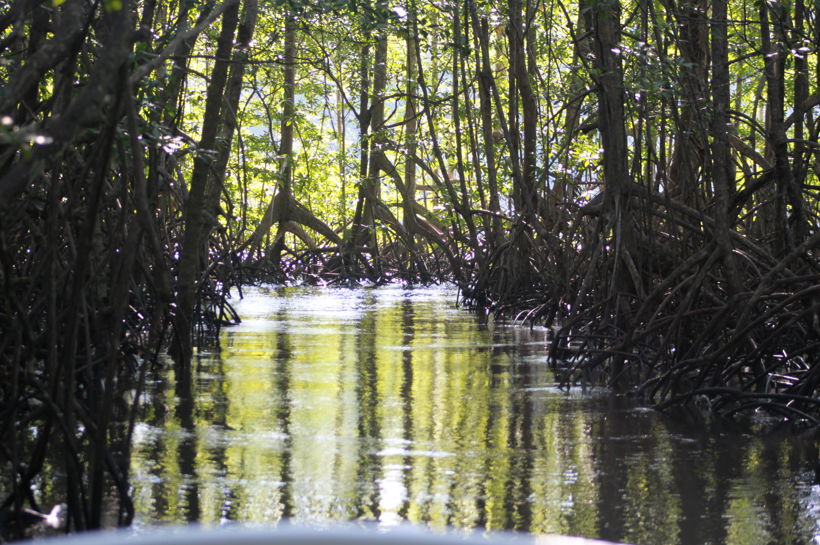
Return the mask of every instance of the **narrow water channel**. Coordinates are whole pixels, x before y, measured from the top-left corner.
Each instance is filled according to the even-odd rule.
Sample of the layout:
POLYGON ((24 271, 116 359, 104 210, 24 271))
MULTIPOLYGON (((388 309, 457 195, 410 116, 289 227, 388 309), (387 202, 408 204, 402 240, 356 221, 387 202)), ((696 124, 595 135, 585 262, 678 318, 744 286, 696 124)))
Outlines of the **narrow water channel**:
POLYGON ((816 445, 802 438, 762 438, 732 430, 699 431, 697 427, 634 407, 603 392, 560 391, 544 361, 545 331, 479 324, 472 315, 455 307, 456 291, 442 288, 407 290, 396 287, 354 290, 274 287, 252 289, 236 304, 244 323, 224 330, 220 350, 197 355, 190 388, 166 369, 156 374, 147 385, 144 413, 136 430, 131 473, 138 526, 196 521, 209 526, 232 522, 276 522, 286 518, 313 524, 355 519, 391 525, 406 521, 434 527, 489 528, 586 536, 639 544, 806 544, 819 542, 820 488, 812 485, 809 457, 816 456, 816 445))

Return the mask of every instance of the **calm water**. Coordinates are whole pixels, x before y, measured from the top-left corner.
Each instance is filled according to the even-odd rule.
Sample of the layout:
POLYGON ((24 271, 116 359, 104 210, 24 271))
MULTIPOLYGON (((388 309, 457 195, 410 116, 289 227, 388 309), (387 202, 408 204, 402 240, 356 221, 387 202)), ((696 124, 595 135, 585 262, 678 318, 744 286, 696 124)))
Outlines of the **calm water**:
POLYGON ((132 456, 132 475, 138 526, 194 521, 213 526, 231 521, 274 522, 287 518, 310 523, 355 519, 391 525, 407 520, 432 527, 478 527, 588 536, 641 544, 716 544, 819 543, 820 487, 812 487, 809 457, 817 454, 812 441, 784 438, 764 440, 735 432, 714 430, 708 434, 598 392, 560 391, 544 362, 545 331, 521 328, 479 325, 469 313, 454 307, 456 292, 444 289, 405 290, 391 287, 375 289, 268 288, 249 291, 237 307, 245 322, 223 331, 221 352, 199 353, 190 386, 166 370, 150 382, 132 456))

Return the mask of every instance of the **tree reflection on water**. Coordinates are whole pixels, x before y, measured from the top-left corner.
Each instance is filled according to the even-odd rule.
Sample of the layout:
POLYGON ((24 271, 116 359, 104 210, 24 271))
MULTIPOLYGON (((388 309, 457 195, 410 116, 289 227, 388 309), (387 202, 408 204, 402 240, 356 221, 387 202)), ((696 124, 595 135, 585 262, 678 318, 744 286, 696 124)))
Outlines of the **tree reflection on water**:
POLYGON ((188 398, 173 373, 155 377, 147 392, 144 414, 136 436, 131 466, 138 525, 196 520, 209 526, 227 521, 274 522, 287 518, 314 523, 350 519, 371 520, 387 526, 406 521, 437 527, 505 529, 587 536, 640 544, 765 543, 810 543, 817 529, 806 456, 813 446, 794 438, 763 438, 737 432, 698 430, 600 392, 560 391, 543 359, 546 331, 478 324, 472 315, 453 308, 454 293, 445 289, 405 290, 389 287, 376 289, 271 288, 254 290, 238 305, 244 324, 224 330, 221 351, 197 355, 188 398))

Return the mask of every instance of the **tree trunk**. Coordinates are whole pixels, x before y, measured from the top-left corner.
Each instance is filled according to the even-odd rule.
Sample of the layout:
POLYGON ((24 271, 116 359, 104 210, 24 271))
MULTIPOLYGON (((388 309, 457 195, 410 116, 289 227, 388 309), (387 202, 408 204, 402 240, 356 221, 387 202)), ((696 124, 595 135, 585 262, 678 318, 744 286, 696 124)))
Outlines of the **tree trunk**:
POLYGON ((417 37, 414 32, 413 20, 416 14, 411 12, 408 15, 408 24, 406 42, 406 94, 405 127, 405 146, 407 151, 404 168, 404 175, 405 195, 403 201, 403 224, 410 237, 414 237, 417 229, 414 205, 417 188, 416 175, 416 166, 414 158, 417 150, 418 126, 418 117, 416 102, 417 85, 416 81, 417 73, 415 49, 417 37))
POLYGON ((713 113, 711 154, 712 158, 712 178, 717 196, 717 205, 714 212, 715 224, 715 238, 721 252, 725 270, 725 276, 730 294, 739 293, 741 283, 731 250, 730 233, 730 204, 735 191, 734 174, 730 153, 729 136, 729 124, 730 80, 727 35, 727 0, 713 0, 711 49, 712 63, 712 109, 713 113))
POLYGON ((478 248, 478 241, 475 226, 469 211, 472 207, 467 184, 466 172, 464 166, 462 143, 462 135, 460 105, 460 97, 463 93, 459 76, 460 69, 459 62, 462 56, 462 52, 466 44, 461 28, 461 20, 459 16, 459 2, 455 1, 452 6, 453 14, 453 40, 454 44, 452 58, 452 70, 451 74, 452 84, 452 97, 451 102, 453 126, 455 133, 455 144, 456 170, 458 174, 461 201, 461 205, 466 215, 465 219, 468 229, 471 248, 478 248))
POLYGON ((803 236, 803 206, 801 194, 795 183, 790 163, 784 117, 784 99, 785 91, 784 78, 786 58, 785 30, 783 24, 786 8, 778 1, 772 3, 762 2, 760 6, 760 15, 762 46, 765 56, 765 76, 767 87, 767 116, 768 126, 767 143, 773 152, 776 185, 774 206, 771 211, 774 222, 774 248, 776 255, 781 255, 794 247, 802 241, 796 239, 803 236), (769 22, 770 9, 774 15, 775 40, 773 44, 769 22), (791 206, 791 219, 787 215, 787 201, 791 206))
POLYGON ((474 0, 469 0, 469 6, 472 24, 474 32, 478 39, 480 54, 480 67, 478 76, 479 96, 485 165, 487 170, 487 183, 489 195, 489 208, 493 213, 491 235, 489 239, 491 249, 496 247, 500 244, 502 237, 502 228, 500 214, 500 193, 498 185, 495 152, 495 140, 492 113, 492 70, 489 51, 489 35, 488 22, 486 18, 479 21, 474 0))
MULTIPOLYGON (((628 194, 629 174, 627 163, 623 74, 620 52, 620 2, 609 0, 591 0, 590 16, 596 72, 594 79, 599 106, 598 122, 603 152, 604 212, 602 217, 606 223, 603 230, 604 236, 611 232, 613 236, 609 295, 614 301, 615 327, 621 331, 629 331, 631 326, 631 300, 642 291, 640 279, 636 273, 632 214, 628 194)), ((624 361, 622 357, 613 357, 610 366, 610 381, 616 388, 622 372, 624 361)))
POLYGON ((377 37, 373 65, 373 80, 370 127, 371 131, 369 142, 369 147, 367 175, 362 184, 364 203, 363 223, 366 227, 367 236, 362 239, 370 247, 372 263, 377 275, 381 275, 381 260, 376 225, 376 208, 380 199, 381 190, 380 183, 380 165, 376 155, 383 153, 383 147, 386 141, 386 136, 384 132, 384 98, 387 81, 387 64, 388 42, 387 19, 387 2, 380 1, 376 3, 377 21, 377 37))
POLYGON ((273 225, 277 226, 273 244, 268 253, 272 266, 277 270, 281 268, 281 258, 284 247, 284 237, 286 232, 293 232, 301 234, 298 227, 293 227, 293 222, 310 228, 320 233, 329 240, 338 244, 342 242, 333 231, 325 223, 318 219, 306 208, 296 201, 292 185, 294 162, 293 150, 294 138, 294 127, 296 112, 295 94, 296 68, 296 56, 298 29, 298 20, 292 12, 287 12, 285 18, 285 26, 282 62, 284 66, 283 83, 282 118, 280 128, 280 137, 279 154, 281 158, 278 186, 274 196, 268 206, 262 219, 244 244, 254 249, 259 248, 273 225))
POLYGON ((521 96, 523 131, 524 140, 523 144, 524 152, 520 194, 523 207, 521 211, 527 220, 532 220, 538 209, 538 196, 536 188, 536 158, 538 114, 536 100, 532 85, 531 78, 535 77, 536 66, 534 55, 534 10, 531 0, 525 0, 524 12, 527 18, 526 26, 522 25, 521 12, 517 11, 515 34, 517 45, 516 64, 515 71, 518 88, 521 96))
POLYGON ((708 46, 707 5, 706 0, 685 0, 674 13, 678 23, 678 47, 682 55, 682 62, 680 81, 682 88, 683 102, 681 112, 678 119, 677 138, 669 169, 669 183, 667 190, 670 196, 689 206, 697 206, 699 173, 702 169, 707 147, 707 121, 703 113, 706 107, 707 95, 708 46))
POLYGON ((218 216, 220 195, 223 189, 227 166, 231 151, 234 133, 236 129, 238 108, 246 65, 249 57, 250 49, 258 13, 258 0, 244 0, 242 8, 242 15, 238 25, 237 38, 232 55, 230 69, 223 100, 223 109, 220 116, 222 122, 216 142, 216 156, 207 188, 205 208, 211 215, 208 219, 212 227, 216 227, 216 217, 218 216))
MULTIPOLYGON (((799 48, 794 56, 795 70, 794 95, 794 139, 795 139, 793 176, 798 187, 804 182, 807 170, 807 163, 806 158, 807 148, 804 142, 805 104, 809 97, 809 73, 807 53, 799 48)), ((805 19, 806 15, 805 0, 795 0, 794 26, 791 40, 794 45, 804 45, 803 37, 805 32, 805 19)))
POLYGON ((281 160, 277 193, 266 212, 266 216, 256 231, 262 234, 256 238, 260 241, 267 233, 274 221, 277 225, 276 235, 269 254, 273 268, 278 269, 281 265, 281 255, 284 248, 284 238, 286 224, 290 219, 290 203, 293 198, 292 178, 293 174, 293 146, 295 114, 295 91, 297 20, 292 11, 287 11, 285 15, 285 23, 283 57, 282 61, 284 66, 283 83, 282 118, 280 129, 280 140, 279 153, 281 160))
POLYGON ((192 350, 198 288, 203 267, 203 260, 208 256, 202 251, 210 235, 203 212, 205 206, 206 188, 213 163, 211 151, 215 149, 218 132, 221 125, 220 115, 228 72, 229 60, 238 18, 239 5, 234 5, 223 13, 222 26, 217 44, 216 58, 208 86, 201 136, 193 167, 188 196, 184 209, 185 227, 178 268, 174 351, 180 365, 189 366, 192 350))
POLYGON ((346 254, 348 262, 358 269, 356 258, 353 254, 357 251, 356 249, 367 237, 368 224, 366 220, 367 194, 365 189, 368 172, 369 142, 369 134, 371 123, 370 96, 371 85, 370 72, 370 57, 371 41, 365 41, 359 54, 359 111, 358 115, 359 129, 359 143, 360 147, 358 177, 361 182, 359 190, 351 228, 348 234, 346 254))

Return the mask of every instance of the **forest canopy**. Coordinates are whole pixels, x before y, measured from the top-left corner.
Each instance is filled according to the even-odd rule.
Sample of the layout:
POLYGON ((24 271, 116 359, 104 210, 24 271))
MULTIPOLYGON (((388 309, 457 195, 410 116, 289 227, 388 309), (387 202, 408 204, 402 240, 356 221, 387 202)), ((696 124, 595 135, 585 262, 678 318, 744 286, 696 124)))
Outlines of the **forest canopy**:
MULTIPOLYGON (((316 2, 243 0, 9 0, 0 10, 0 406, 4 425, 0 456, 15 467, 15 484, 4 505, 20 504, 42 466, 51 440, 68 445, 69 506, 76 529, 99 527, 105 483, 113 482, 127 499, 126 469, 110 455, 112 445, 127 444, 131 431, 113 431, 110 419, 122 407, 117 393, 138 385, 159 354, 168 349, 184 371, 197 344, 213 342, 220 327, 238 320, 226 298, 231 288, 258 281, 336 284, 452 281, 477 313, 553 328, 553 342, 544 352, 566 384, 602 382, 660 407, 696 405, 724 418, 759 410, 802 425, 820 424, 820 263, 816 252, 820 241, 820 28, 816 3, 800 0, 327 0, 316 2)), ((129 521, 125 498, 121 522, 129 521)))

